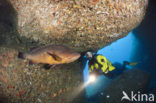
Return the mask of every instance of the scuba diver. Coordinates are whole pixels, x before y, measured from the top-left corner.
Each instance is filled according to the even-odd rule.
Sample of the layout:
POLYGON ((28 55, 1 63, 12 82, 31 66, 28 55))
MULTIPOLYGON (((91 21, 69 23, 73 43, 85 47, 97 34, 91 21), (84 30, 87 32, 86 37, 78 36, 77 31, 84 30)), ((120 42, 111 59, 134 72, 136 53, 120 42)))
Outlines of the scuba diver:
POLYGON ((130 62, 132 63, 125 61, 123 63, 123 65, 122 65, 118 63, 112 64, 105 56, 98 54, 90 52, 86 52, 86 55, 84 55, 88 58, 86 59, 89 59, 89 63, 88 63, 90 75, 93 74, 95 74, 97 76, 104 75, 109 78, 114 78, 119 75, 128 68, 125 67, 128 65, 129 65, 133 66, 137 64, 137 62, 130 62))

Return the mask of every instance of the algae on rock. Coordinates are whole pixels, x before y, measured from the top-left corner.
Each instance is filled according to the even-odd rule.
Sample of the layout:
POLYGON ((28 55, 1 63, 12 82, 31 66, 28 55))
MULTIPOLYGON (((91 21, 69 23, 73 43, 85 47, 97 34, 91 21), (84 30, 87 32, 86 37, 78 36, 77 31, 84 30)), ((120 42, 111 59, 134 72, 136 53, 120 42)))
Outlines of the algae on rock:
MULTIPOLYGON (((84 51, 90 49, 96 50, 104 46, 109 44, 113 41, 119 38, 124 36, 131 30, 137 26, 143 20, 144 16, 148 2, 148 0, 8 0, 17 13, 15 17, 9 19, 15 19, 17 24, 17 29, 19 37, 24 37, 38 41, 44 44, 63 44, 76 49, 80 51, 84 51)), ((1 2, 7 0, 1 0, 1 2)))

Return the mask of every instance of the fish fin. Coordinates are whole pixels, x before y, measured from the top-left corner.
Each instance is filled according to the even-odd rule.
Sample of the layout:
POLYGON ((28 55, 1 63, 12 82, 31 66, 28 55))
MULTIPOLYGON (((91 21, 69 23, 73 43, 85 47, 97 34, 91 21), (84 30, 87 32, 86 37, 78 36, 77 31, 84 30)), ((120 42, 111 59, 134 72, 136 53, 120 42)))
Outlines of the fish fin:
POLYGON ((62 59, 58 56, 54 54, 47 52, 50 56, 51 56, 57 61, 61 61, 62 59))
POLYGON ((35 64, 31 61, 29 61, 29 65, 32 65, 35 64))
POLYGON ((47 70, 49 70, 50 69, 52 65, 48 64, 45 64, 43 67, 47 70))
POLYGON ((47 70, 51 69, 49 68, 53 68, 57 65, 45 64, 43 67, 47 70))
POLYGON ((37 64, 37 63, 33 61, 29 61, 29 65, 37 64))

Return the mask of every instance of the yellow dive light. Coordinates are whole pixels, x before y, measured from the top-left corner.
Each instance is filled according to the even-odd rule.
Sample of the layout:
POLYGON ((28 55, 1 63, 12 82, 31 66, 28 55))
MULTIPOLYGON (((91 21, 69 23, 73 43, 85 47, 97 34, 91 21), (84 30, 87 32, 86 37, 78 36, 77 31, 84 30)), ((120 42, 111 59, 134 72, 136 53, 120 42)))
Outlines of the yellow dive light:
POLYGON ((91 83, 92 83, 96 81, 97 77, 95 74, 91 74, 90 76, 89 74, 88 81, 86 82, 91 83))

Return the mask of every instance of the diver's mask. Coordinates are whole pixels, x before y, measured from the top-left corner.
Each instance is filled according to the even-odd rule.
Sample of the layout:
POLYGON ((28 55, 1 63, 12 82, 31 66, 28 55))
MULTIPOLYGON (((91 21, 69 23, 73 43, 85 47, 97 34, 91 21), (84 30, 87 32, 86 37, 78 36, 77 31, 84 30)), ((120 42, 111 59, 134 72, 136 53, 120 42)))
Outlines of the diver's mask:
POLYGON ((87 53, 86 51, 85 57, 86 55, 87 59, 91 60, 93 57, 93 53, 89 51, 87 53))

